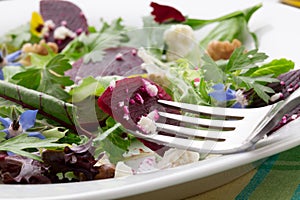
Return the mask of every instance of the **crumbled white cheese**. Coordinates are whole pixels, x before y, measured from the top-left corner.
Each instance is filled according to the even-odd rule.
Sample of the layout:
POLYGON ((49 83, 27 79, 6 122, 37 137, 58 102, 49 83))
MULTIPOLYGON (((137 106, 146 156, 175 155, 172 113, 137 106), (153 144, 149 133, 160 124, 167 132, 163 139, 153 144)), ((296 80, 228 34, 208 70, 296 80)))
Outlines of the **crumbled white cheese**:
POLYGON ((42 31, 42 35, 44 36, 48 36, 51 29, 52 31, 55 27, 55 23, 51 20, 46 20, 48 21, 45 21, 42 31))
POLYGON ((149 113, 148 113, 147 117, 151 119, 152 120, 157 121, 159 118, 159 114, 157 110, 156 109, 154 110, 149 113))
POLYGON ((45 20, 44 26, 48 28, 53 29, 55 28, 55 23, 51 20, 47 20, 46 22, 45 20))
POLYGON ((139 120, 137 124, 139 128, 145 132, 145 133, 150 134, 155 134, 157 133, 156 128, 157 130, 157 127, 155 123, 159 118, 159 115, 157 110, 153 110, 152 112, 148 113, 148 115, 146 116, 142 116, 140 120, 139 120))
POLYGON ((156 132, 157 127, 156 126, 154 120, 150 118, 147 116, 142 116, 138 123, 137 123, 138 125, 141 129, 142 130, 146 133, 149 134, 155 134, 156 132))
POLYGON ((124 114, 123 118, 128 121, 130 118, 129 114, 124 114))
POLYGON ((200 155, 199 153, 190 151, 173 148, 166 151, 163 157, 158 163, 158 167, 161 169, 169 168, 171 167, 175 167, 195 162, 199 160, 200 159, 200 155))
POLYGON ((158 93, 158 89, 156 85, 154 85, 147 81, 144 81, 145 88, 148 94, 152 97, 157 95, 158 93))
POLYGON ((65 26, 61 26, 57 28, 54 31, 54 39, 63 40, 67 38, 67 37, 74 38, 76 37, 76 33, 75 33, 66 27, 65 26))
POLYGON ((128 176, 133 175, 133 171, 132 168, 125 164, 125 163, 121 161, 117 163, 115 170, 115 176, 114 176, 115 178, 128 176))
POLYGON ((183 57, 187 55, 196 45, 195 38, 196 38, 193 30, 190 26, 181 24, 176 24, 178 25, 173 25, 168 29, 164 32, 164 36, 163 37, 165 42, 167 46, 168 47, 166 56, 168 61, 173 61, 183 57))
POLYGON ((116 87, 116 81, 114 80, 112 80, 109 85, 109 87, 114 88, 116 87))
POLYGON ((122 101, 118 103, 119 107, 123 107, 125 105, 124 102, 125 101, 122 101))
POLYGON ((278 93, 277 93, 273 95, 270 97, 270 101, 272 102, 276 101, 282 97, 284 95, 280 92, 278 93))

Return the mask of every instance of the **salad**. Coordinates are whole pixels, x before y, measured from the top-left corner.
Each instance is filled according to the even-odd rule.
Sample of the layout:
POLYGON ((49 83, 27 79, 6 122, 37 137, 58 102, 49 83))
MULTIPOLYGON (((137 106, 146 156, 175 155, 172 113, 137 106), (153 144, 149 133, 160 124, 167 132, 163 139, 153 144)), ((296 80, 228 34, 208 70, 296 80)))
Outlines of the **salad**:
MULTIPOLYGON (((9 31, 1 37, 0 72, 0 172, 1 182, 9 184, 32 184, 73 182, 122 177, 161 170, 207 159, 211 156, 154 143, 133 136, 128 130, 138 130, 146 134, 169 134, 159 131, 154 122, 162 120, 158 113, 163 107, 156 101, 161 99, 210 106, 233 107, 237 109, 245 109, 274 103, 285 98, 299 87, 300 72, 294 69, 294 61, 280 58, 269 61, 266 53, 259 51, 259 38, 248 28, 248 22, 262 4, 211 19, 203 19, 191 18, 170 5, 163 5, 153 2, 149 5, 152 9, 152 13, 145 13, 142 27, 126 26, 121 17, 109 22, 102 18, 100 27, 90 25, 81 9, 70 1, 54 0, 40 0, 40 11, 33 12, 28 23, 9 31), (207 26, 212 27, 207 35, 200 38, 196 37, 196 32, 207 26)), ((299 117, 299 107, 292 112, 285 115, 276 129, 299 117)), ((185 114, 178 110, 166 109, 170 113, 185 114)), ((180 122, 167 119, 166 123, 175 125, 180 122)))

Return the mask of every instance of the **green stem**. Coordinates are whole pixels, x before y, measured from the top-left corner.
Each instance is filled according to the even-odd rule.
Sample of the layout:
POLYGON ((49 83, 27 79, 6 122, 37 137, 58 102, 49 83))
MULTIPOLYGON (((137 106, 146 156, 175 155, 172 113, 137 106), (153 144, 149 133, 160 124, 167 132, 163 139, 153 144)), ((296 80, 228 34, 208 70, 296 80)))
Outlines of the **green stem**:
POLYGON ((189 18, 183 23, 190 26, 195 30, 199 29, 206 25, 216 22, 222 21, 239 16, 243 16, 244 14, 244 12, 240 11, 237 11, 230 13, 223 16, 212 19, 207 20, 199 19, 195 19, 189 18))

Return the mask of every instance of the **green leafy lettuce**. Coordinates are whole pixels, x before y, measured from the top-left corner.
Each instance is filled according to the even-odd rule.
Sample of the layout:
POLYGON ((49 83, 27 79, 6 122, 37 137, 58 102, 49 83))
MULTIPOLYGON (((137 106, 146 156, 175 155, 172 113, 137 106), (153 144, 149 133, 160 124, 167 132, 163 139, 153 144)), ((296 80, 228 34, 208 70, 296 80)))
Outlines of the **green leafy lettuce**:
POLYGON ((24 67, 24 71, 17 73, 10 78, 19 85, 23 86, 27 88, 42 92, 53 96, 62 100, 69 100, 70 96, 63 88, 67 86, 73 85, 74 82, 68 77, 64 76, 64 72, 72 68, 72 66, 63 54, 58 54, 54 56, 50 54, 46 56, 37 55, 32 53, 31 58, 32 65, 28 67, 24 67))

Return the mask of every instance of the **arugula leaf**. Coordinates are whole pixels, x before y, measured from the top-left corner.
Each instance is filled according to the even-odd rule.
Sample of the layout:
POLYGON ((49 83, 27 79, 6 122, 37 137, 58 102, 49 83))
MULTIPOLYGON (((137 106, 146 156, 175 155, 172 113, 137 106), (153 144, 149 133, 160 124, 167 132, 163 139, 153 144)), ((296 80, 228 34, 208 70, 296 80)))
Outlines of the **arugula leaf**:
POLYGON ((69 130, 66 130, 60 127, 57 127, 50 129, 42 132, 43 135, 47 138, 55 138, 60 139, 64 137, 68 131, 69 130), (60 130, 61 129, 63 130, 60 130))
POLYGON ((275 59, 268 63, 263 65, 253 72, 250 76, 254 77, 259 76, 268 75, 266 74, 271 74, 274 76, 272 77, 277 77, 281 74, 285 73, 293 69, 294 67, 294 62, 283 58, 281 59, 275 59))
POLYGON ((16 74, 12 76, 12 80, 16 82, 19 85, 42 92, 63 100, 68 100, 71 96, 61 87, 73 85, 71 84, 75 83, 68 77, 64 76, 65 71, 72 68, 71 64, 70 64, 68 59, 64 58, 64 54, 59 54, 53 57, 51 55, 45 56, 38 55, 33 53, 32 57, 32 61, 33 65, 30 67, 26 67, 24 71, 16 74))
POLYGON ((47 138, 42 140, 38 138, 34 137, 29 137, 25 134, 21 134, 17 136, 1 142, 0 145, 0 150, 13 152, 13 153, 37 160, 42 161, 41 157, 37 155, 25 151, 25 149, 32 148, 47 148, 52 147, 59 148, 63 148, 67 145, 66 144, 62 144, 54 143, 59 139, 57 138, 47 138))
POLYGON ((209 24, 216 22, 218 22, 226 20, 237 17, 242 16, 245 14, 241 11, 236 11, 231 13, 230 13, 223 16, 212 19, 204 20, 206 19, 199 19, 187 18, 184 24, 191 26, 194 30, 197 30, 209 24))
POLYGON ((261 7, 262 7, 262 5, 261 3, 254 6, 248 8, 242 11, 237 11, 227 14, 223 16, 212 19, 205 20, 203 19, 193 19, 189 18, 183 23, 190 26, 195 30, 199 29, 206 25, 216 22, 222 22, 230 19, 242 17, 244 18, 246 22, 248 22, 253 14, 257 10, 261 7))
POLYGON ((104 151, 108 154, 111 162, 115 163, 123 159, 123 153, 125 153, 128 149, 131 143, 132 137, 133 136, 128 135, 125 139, 124 136, 124 132, 121 127, 121 124, 115 122, 114 118, 109 117, 106 121, 106 127, 102 128, 104 132, 99 133, 99 134, 93 141, 93 146, 97 147, 96 148, 95 153, 95 157, 104 151))
POLYGON ((128 136, 124 138, 124 131, 122 127, 111 117, 109 117, 106 121, 106 127, 105 127, 102 129, 106 131, 104 132, 108 132, 107 138, 115 145, 121 149, 125 150, 124 151, 128 150, 128 146, 129 147, 131 142, 130 139, 132 139, 128 136))
POLYGON ((201 97, 205 102, 210 103, 211 98, 210 97, 208 94, 207 89, 207 82, 203 79, 201 77, 199 87, 199 92, 201 97))
POLYGON ((255 11, 262 7, 262 4, 258 4, 254 6, 239 12, 237 12, 234 16, 234 13, 225 20, 227 18, 221 18, 222 20, 218 20, 216 21, 220 21, 216 27, 211 30, 203 40, 201 40, 200 44, 204 47, 206 47, 209 42, 214 40, 225 41, 231 41, 234 39, 238 39, 244 43, 246 43, 250 36, 255 43, 256 49, 258 46, 258 42, 257 37, 254 33, 249 30, 248 23, 251 17, 255 11))

